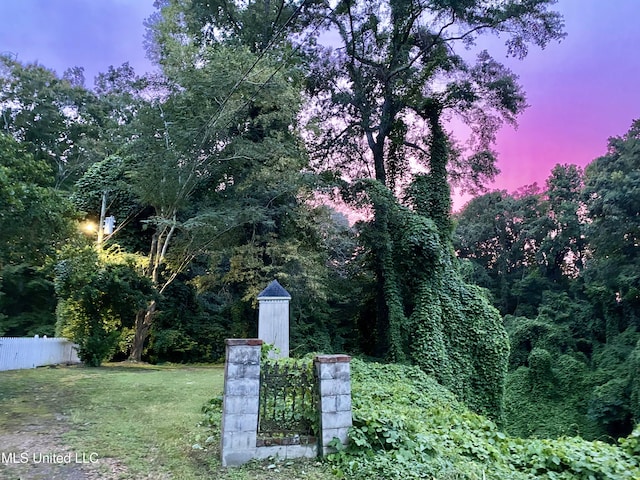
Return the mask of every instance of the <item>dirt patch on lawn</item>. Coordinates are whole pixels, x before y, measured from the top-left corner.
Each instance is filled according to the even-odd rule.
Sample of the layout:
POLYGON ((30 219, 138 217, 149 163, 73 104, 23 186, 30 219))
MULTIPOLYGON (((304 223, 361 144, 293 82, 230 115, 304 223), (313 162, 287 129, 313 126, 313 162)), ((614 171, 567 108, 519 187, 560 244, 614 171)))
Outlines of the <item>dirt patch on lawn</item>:
POLYGON ((18 413, 12 404, 0 406, 0 414, 4 417, 0 423, 0 480, 115 480, 133 478, 127 474, 127 469, 114 458, 101 458, 98 453, 73 449, 65 441, 63 435, 71 428, 69 420, 61 413, 51 412, 44 414, 36 408, 32 413, 18 413))

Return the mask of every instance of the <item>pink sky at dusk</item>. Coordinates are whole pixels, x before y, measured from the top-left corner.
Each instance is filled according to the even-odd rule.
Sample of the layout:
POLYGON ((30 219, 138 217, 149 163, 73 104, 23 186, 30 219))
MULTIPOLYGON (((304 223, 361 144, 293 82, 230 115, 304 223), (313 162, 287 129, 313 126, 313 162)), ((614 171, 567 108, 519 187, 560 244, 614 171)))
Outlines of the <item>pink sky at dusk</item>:
MULTIPOLYGON (((503 58, 504 49, 496 38, 490 39, 487 48, 496 59, 503 61, 519 76, 530 106, 520 118, 517 130, 505 125, 498 136, 497 148, 501 173, 492 187, 511 191, 536 182, 542 187, 555 163, 571 163, 583 167, 606 152, 607 138, 626 133, 634 118, 640 118, 640 29, 637 22, 640 17, 640 0, 560 0, 555 8, 564 15, 567 36, 562 42, 550 44, 544 51, 533 47, 523 61, 503 58)), ((127 61, 140 73, 151 70, 152 66, 146 58, 142 44, 144 29, 142 22, 154 11, 153 0, 0 0, 0 53, 14 54, 22 62, 36 61, 60 74, 68 67, 84 66, 88 86, 97 73, 127 61)), ((456 197, 455 207, 459 208, 468 197, 456 197)))
POLYGON ((562 42, 549 45, 545 50, 534 50, 522 61, 508 61, 509 66, 518 74, 527 94, 527 101, 530 106, 519 119, 518 130, 506 126, 499 134, 497 146, 501 173, 494 186, 512 191, 524 185, 536 182, 542 187, 554 165, 568 163, 583 167, 606 152, 608 137, 624 134, 630 128, 633 119, 640 118, 640 56, 637 49, 640 44, 640 30, 637 25, 640 9, 640 0, 559 0, 558 10, 564 13, 567 36, 562 42))

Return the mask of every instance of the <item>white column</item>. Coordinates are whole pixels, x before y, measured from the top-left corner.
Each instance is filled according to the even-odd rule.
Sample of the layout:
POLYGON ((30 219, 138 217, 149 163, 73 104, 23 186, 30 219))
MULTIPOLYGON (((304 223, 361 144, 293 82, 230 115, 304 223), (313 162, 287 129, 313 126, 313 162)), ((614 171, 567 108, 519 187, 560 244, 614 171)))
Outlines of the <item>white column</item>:
POLYGON ((274 358, 284 358, 289 357, 289 336, 290 332, 289 317, 289 305, 291 297, 287 291, 274 279, 258 297, 259 306, 258 333, 258 338, 264 341, 264 343, 274 345, 278 351, 269 355, 274 358))

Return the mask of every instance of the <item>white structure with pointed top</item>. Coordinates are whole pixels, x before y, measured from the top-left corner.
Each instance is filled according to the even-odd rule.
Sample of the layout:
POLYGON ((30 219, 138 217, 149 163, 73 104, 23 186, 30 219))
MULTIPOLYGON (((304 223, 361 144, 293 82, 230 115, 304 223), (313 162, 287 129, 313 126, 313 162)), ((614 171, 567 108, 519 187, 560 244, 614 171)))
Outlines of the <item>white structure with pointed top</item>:
POLYGON ((274 345, 278 351, 270 354, 272 358, 280 357, 284 358, 289 357, 289 304, 292 296, 281 286, 277 280, 273 280, 257 297, 259 303, 258 338, 264 341, 264 343, 274 345))

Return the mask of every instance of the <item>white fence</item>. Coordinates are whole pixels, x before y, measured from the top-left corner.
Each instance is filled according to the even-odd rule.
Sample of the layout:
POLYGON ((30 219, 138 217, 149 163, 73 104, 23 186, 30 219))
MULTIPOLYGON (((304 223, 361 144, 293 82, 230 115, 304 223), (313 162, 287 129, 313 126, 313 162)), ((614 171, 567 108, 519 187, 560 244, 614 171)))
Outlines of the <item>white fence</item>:
POLYGON ((7 370, 25 369, 48 365, 80 363, 74 344, 65 338, 41 338, 37 337, 29 338, 0 337, 0 371, 7 370))

